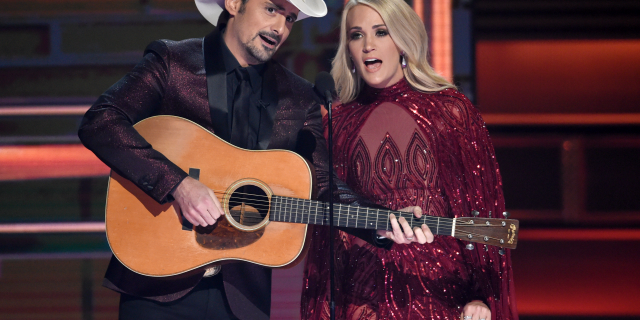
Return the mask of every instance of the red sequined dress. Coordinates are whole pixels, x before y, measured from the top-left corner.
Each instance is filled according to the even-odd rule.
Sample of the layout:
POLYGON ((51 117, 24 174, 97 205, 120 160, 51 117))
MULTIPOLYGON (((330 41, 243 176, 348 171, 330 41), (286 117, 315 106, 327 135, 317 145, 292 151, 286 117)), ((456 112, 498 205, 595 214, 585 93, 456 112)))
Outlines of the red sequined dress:
MULTIPOLYGON (((478 210, 481 217, 501 215, 505 208, 500 175, 493 148, 483 121, 477 110, 463 94, 451 89, 429 94, 416 91, 404 80, 385 89, 365 88, 355 101, 335 107, 333 113, 334 145, 334 166, 339 178, 357 193, 380 205, 395 210, 410 206, 420 206, 427 215, 449 217, 469 216, 471 210, 478 210)), ((518 319, 509 250, 502 256, 496 247, 477 245, 472 251, 465 248, 466 243, 449 236, 436 236, 432 244, 393 245, 390 249, 377 248, 339 230, 334 240, 336 263, 336 319, 459 319, 463 307, 472 300, 482 300, 490 307, 493 319, 518 319)), ((315 227, 305 269, 301 311, 302 319, 329 319, 329 303, 328 230, 323 227, 315 227)))

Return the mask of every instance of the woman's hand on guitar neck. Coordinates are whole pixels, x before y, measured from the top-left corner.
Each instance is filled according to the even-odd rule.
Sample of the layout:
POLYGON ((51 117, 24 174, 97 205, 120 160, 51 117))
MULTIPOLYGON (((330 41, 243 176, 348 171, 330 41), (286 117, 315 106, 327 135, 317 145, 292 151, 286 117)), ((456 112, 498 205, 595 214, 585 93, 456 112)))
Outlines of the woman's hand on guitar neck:
POLYGON ((206 226, 215 224, 224 212, 219 201, 212 190, 197 180, 187 177, 178 185, 172 194, 175 200, 177 212, 182 214, 187 220, 195 226, 206 226))
MULTIPOLYGON (((391 214, 389 218, 392 226, 393 231, 381 230, 377 230, 377 235, 388 238, 399 244, 408 244, 413 242, 417 242, 421 244, 434 242, 434 236, 426 224, 422 224, 421 228, 416 227, 412 230, 404 216, 397 219, 395 215, 391 214)), ((405 212, 413 212, 416 218, 420 218, 422 215, 422 209, 416 205, 398 210, 405 212)))

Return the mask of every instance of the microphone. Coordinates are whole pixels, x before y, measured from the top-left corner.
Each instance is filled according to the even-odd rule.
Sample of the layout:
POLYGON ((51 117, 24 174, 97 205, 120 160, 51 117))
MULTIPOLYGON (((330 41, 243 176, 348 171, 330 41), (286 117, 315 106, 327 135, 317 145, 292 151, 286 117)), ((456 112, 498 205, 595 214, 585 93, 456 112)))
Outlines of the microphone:
POLYGON ((316 76, 315 85, 316 92, 323 98, 328 114, 328 134, 327 138, 328 150, 329 188, 329 251, 330 255, 329 259, 330 279, 330 319, 335 320, 335 286, 334 279, 335 275, 334 266, 335 257, 334 248, 334 214, 333 209, 334 205, 333 194, 333 157, 332 153, 333 149, 332 120, 332 103, 333 93, 335 93, 335 84, 334 80, 330 74, 323 71, 316 76))
POLYGON ((324 71, 317 74, 315 81, 315 89, 319 95, 323 98, 325 102, 332 103, 333 94, 335 93, 335 84, 334 80, 331 75, 327 72, 324 71))

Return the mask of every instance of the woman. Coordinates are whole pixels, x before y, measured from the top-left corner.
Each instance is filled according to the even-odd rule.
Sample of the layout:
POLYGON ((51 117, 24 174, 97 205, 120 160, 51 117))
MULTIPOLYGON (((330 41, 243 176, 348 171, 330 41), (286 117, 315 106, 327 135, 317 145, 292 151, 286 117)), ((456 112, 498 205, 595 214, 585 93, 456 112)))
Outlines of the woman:
MULTIPOLYGON (((469 100, 430 67, 427 60, 427 35, 421 20, 403 0, 350 0, 343 10, 339 48, 331 70, 343 104, 334 108, 333 116, 335 168, 339 177, 358 193, 378 204, 393 209, 415 206, 423 208, 425 215, 455 217, 468 216, 473 209, 479 211, 482 218, 504 212, 504 202, 499 173, 492 145, 482 119, 469 100)), ((436 236, 432 243, 395 244, 389 249, 377 248, 343 232, 338 232, 334 240, 336 251, 336 319, 518 319, 512 276, 510 253, 500 254, 498 248, 478 245, 470 251, 465 248, 466 243, 448 236, 436 236)), ((301 311, 303 319, 329 319, 328 239, 326 229, 315 230, 306 268, 301 311)))

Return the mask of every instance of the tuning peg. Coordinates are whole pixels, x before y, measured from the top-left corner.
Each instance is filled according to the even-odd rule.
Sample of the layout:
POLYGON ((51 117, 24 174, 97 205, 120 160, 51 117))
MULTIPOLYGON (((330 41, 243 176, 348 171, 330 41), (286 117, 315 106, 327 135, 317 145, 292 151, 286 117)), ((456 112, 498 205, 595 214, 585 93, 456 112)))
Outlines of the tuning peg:
POLYGON ((474 245, 471 243, 470 243, 466 245, 466 249, 468 250, 472 250, 474 249, 474 245))
POLYGON ((470 213, 475 217, 477 217, 479 215, 479 211, 475 210, 474 210, 470 213))
POLYGON ((489 211, 488 213, 488 217, 491 218, 492 216, 492 211, 489 211))
POLYGON ((500 248, 498 252, 500 255, 504 255, 505 254, 505 250, 501 248, 501 250, 500 248))
POLYGON ((487 245, 484 245, 484 251, 487 252, 489 251, 489 249, 487 245))
POLYGON ((506 218, 504 219, 508 219, 510 215, 510 213, 506 211, 502 213, 504 214, 502 215, 506 218))

